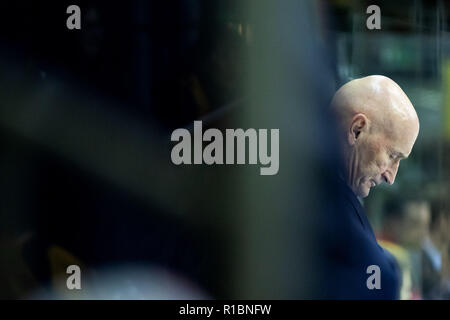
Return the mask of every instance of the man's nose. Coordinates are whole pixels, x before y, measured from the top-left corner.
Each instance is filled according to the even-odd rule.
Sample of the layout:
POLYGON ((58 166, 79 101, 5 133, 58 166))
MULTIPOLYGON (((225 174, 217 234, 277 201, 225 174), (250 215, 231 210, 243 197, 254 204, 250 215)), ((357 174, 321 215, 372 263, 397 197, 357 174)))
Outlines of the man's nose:
POLYGON ((394 182, 398 171, 399 163, 397 162, 394 164, 384 172, 382 176, 383 176, 384 180, 390 185, 392 185, 394 182))

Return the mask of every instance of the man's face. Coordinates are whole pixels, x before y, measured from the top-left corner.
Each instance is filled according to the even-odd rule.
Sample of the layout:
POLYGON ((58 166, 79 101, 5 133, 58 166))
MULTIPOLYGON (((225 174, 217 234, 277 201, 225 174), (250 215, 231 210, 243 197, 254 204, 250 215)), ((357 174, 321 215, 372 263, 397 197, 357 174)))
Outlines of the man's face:
POLYGON ((406 211, 401 225, 400 232, 400 243, 408 248, 416 249, 420 248, 425 238, 428 234, 431 216, 429 205, 425 202, 414 201, 407 204, 405 208, 406 211))
POLYGON ((407 126, 401 126, 404 130, 400 132, 391 128, 387 130, 382 129, 372 133, 368 132, 362 134, 356 141, 354 145, 353 155, 353 173, 350 178, 350 183, 353 190, 357 196, 366 197, 372 188, 384 182, 389 184, 393 184, 398 170, 400 161, 409 156, 417 136, 418 130, 412 125, 407 126))

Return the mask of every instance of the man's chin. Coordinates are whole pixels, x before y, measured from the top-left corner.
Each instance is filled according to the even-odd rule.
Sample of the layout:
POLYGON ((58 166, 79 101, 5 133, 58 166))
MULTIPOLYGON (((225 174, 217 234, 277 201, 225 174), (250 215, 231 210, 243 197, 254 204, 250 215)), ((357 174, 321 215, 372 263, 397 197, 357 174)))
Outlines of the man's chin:
POLYGON ((368 196, 370 192, 370 188, 365 187, 361 187, 357 189, 355 193, 357 197, 364 198, 368 196))

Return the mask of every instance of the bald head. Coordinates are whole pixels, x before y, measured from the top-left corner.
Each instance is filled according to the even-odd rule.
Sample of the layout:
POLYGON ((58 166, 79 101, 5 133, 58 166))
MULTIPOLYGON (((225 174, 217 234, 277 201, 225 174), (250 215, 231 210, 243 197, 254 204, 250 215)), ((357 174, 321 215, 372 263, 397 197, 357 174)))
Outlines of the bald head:
POLYGON ((419 121, 414 107, 402 89, 392 80, 384 76, 374 75, 350 81, 340 88, 333 98, 331 106, 337 118, 339 125, 347 183, 358 196, 366 197, 371 188, 384 181, 390 184, 394 182, 400 160, 406 158, 410 153, 417 137, 419 130, 419 121))
POLYGON ((365 114, 374 125, 373 129, 385 129, 396 128, 393 123, 407 123, 415 124, 418 129, 419 123, 415 109, 409 99, 397 83, 387 77, 379 75, 374 75, 350 81, 342 86, 336 93, 332 101, 332 107, 335 111, 341 123, 347 123, 351 121, 354 115, 360 113, 365 114))

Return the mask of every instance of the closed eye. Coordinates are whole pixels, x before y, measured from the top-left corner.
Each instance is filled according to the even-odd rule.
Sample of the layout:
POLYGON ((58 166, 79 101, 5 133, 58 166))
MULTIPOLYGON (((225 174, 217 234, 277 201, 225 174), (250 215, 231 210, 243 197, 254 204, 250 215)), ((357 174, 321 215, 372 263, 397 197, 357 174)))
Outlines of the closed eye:
POLYGON ((389 158, 393 160, 393 159, 400 160, 408 158, 402 153, 400 152, 391 152, 389 156, 389 158))

